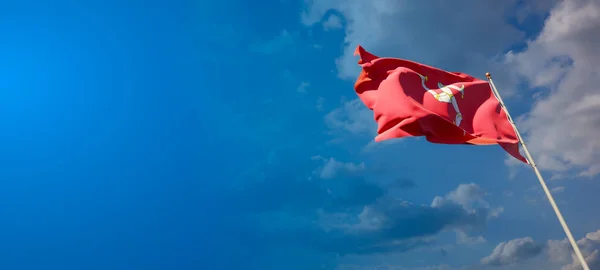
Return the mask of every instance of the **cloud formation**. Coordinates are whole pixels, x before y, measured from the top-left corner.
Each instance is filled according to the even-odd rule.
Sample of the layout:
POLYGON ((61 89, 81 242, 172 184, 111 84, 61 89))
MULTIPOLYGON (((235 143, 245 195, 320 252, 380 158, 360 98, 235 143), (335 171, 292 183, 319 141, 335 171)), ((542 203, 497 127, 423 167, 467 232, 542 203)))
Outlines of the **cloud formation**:
MULTIPOLYGON (((530 237, 525 237, 512 240, 498 244, 491 254, 481 259, 481 265, 498 266, 515 265, 522 264, 532 259, 541 254, 545 254, 550 261, 554 263, 562 264, 562 270, 578 270, 582 269, 578 260, 572 251, 572 249, 567 239, 559 240, 548 240, 547 243, 540 243, 536 242, 530 237)), ((586 261, 591 269, 595 269, 600 268, 600 230, 589 233, 583 238, 577 241, 586 261)))
POLYGON ((377 125, 373 118, 373 114, 363 103, 359 98, 350 101, 344 102, 342 106, 332 111, 325 116, 325 122, 330 131, 337 137, 354 136, 364 136, 370 139, 376 135, 377 131, 377 125))
POLYGON ((544 244, 535 243, 531 237, 525 237, 511 240, 507 242, 503 242, 497 245, 490 255, 480 260, 483 265, 501 266, 515 264, 528 260, 540 254, 543 250, 544 244))
MULTIPOLYGON (((578 260, 572 252, 572 249, 567 239, 562 240, 549 240, 547 244, 548 246, 548 255, 553 261, 561 263, 569 263, 563 267, 562 270, 580 270, 581 266, 578 260)), ((583 238, 577 241, 577 243, 584 256, 585 260, 590 268, 591 269, 596 269, 600 268, 600 230, 589 233, 583 238)))
MULTIPOLYGON (((495 217, 499 213, 498 209, 491 208, 484 198, 486 195, 477 184, 464 184, 442 196, 436 196, 429 205, 416 204, 396 197, 378 184, 365 180, 365 165, 338 161, 336 159, 316 157, 307 163, 297 162, 289 166, 281 162, 275 167, 263 169, 264 173, 247 179, 244 184, 231 190, 228 197, 238 203, 223 203, 236 206, 229 211, 234 222, 228 225, 232 237, 255 243, 252 249, 267 251, 271 249, 290 249, 323 254, 372 254, 394 252, 404 252, 430 243, 438 233, 445 231, 458 231, 468 238, 474 229, 484 227, 489 219, 495 217)), ((403 187, 412 182, 405 180, 399 184, 403 187)))
POLYGON ((408 248, 412 245, 421 244, 427 242, 424 237, 434 235, 444 230, 454 229, 464 232, 484 226, 486 221, 496 213, 488 207, 479 205, 475 206, 472 202, 483 202, 484 193, 471 192, 461 193, 461 190, 480 190, 480 186, 473 184, 458 185, 457 189, 444 196, 438 196, 434 198, 430 206, 416 205, 407 201, 397 199, 390 196, 383 196, 374 203, 363 207, 362 211, 354 218, 347 219, 356 221, 352 223, 338 224, 332 224, 332 227, 341 228, 353 234, 369 236, 368 244, 363 251, 367 253, 396 251, 408 248), (464 195, 464 197, 456 198, 457 193, 464 195))
MULTIPOLYGON (((445 68, 479 72, 482 76, 488 64, 484 59, 502 52, 512 44, 521 40, 525 34, 505 22, 506 16, 518 16, 510 8, 519 2, 515 0, 493 2, 453 1, 436 1, 432 2, 385 0, 362 1, 346 0, 306 0, 308 7, 302 15, 303 24, 310 25, 321 23, 332 12, 341 15, 346 23, 343 53, 336 61, 340 78, 354 78, 358 73, 357 59, 352 55, 358 43, 378 55, 401 57, 411 59, 414 55, 419 55, 419 61, 445 68)), ((521 8, 533 12, 538 11, 528 3, 534 1, 526 1, 521 8)))
POLYGON ((542 169, 560 173, 576 168, 581 176, 593 176, 600 173, 600 135, 600 94, 595 87, 600 84, 600 77, 597 70, 600 65, 600 55, 597 50, 600 46, 600 2, 592 0, 569 0, 559 2, 552 10, 539 36, 533 40, 529 41, 525 50, 520 52, 509 52, 506 56, 506 62, 514 67, 518 74, 526 79, 532 87, 539 87, 550 90, 538 93, 540 96, 529 113, 519 121, 518 125, 527 134, 528 144, 542 169))
POLYGON ((313 159, 320 159, 324 161, 324 165, 317 171, 317 173, 321 179, 330 179, 334 177, 341 171, 348 173, 357 173, 365 170, 365 166, 364 162, 358 163, 358 164, 350 162, 340 162, 333 158, 326 159, 321 157, 313 157, 313 159))
POLYGON ((326 31, 330 30, 334 30, 342 28, 343 26, 342 20, 338 15, 334 14, 330 14, 328 18, 323 22, 323 26, 326 31))

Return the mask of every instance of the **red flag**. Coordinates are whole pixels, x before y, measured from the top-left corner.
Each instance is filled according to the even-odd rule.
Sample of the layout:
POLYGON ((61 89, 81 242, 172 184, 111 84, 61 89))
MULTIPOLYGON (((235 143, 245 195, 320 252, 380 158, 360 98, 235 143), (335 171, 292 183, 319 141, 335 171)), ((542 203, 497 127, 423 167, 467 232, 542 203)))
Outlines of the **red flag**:
POLYGON ((365 105, 374 112, 374 117, 378 125, 378 134, 375 139, 377 142, 390 139, 414 136, 425 136, 428 141, 443 144, 500 145, 512 156, 527 163, 526 159, 519 153, 519 141, 513 128, 499 102, 494 95, 488 82, 462 73, 445 71, 418 63, 396 58, 380 58, 366 51, 359 45, 354 53, 360 56, 359 65, 363 67, 355 86, 356 92, 365 105))

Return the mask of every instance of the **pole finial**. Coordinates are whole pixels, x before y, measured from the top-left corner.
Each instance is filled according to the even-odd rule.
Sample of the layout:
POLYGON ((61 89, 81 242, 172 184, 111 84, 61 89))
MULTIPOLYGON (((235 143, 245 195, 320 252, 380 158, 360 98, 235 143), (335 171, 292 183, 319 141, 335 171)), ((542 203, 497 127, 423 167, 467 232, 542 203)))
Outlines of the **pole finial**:
POLYGON ((485 75, 487 79, 490 79, 491 78, 491 74, 488 72, 487 71, 485 75))

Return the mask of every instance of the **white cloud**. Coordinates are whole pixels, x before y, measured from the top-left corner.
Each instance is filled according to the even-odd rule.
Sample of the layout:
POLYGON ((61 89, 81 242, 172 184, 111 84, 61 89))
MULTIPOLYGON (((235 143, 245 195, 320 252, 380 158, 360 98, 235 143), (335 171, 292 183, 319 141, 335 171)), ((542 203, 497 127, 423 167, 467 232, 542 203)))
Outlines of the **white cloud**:
POLYGON ((454 190, 449 193, 443 197, 439 196, 435 197, 431 204, 434 207, 443 205, 449 202, 462 206, 466 211, 473 212, 481 209, 485 209, 488 213, 487 218, 494 218, 504 211, 502 207, 490 209, 489 204, 484 198, 487 194, 480 186, 474 183, 469 184, 461 184, 454 190))
POLYGON ((458 230, 456 231, 457 239, 457 243, 462 244, 474 245, 475 244, 481 244, 487 242, 487 240, 482 236, 471 237, 466 233, 462 231, 458 230))
POLYGON ((375 142, 374 139, 377 134, 377 122, 375 121, 373 112, 367 108, 359 98, 351 100, 343 102, 341 107, 336 108, 327 114, 324 118, 325 123, 331 135, 335 137, 334 141, 346 139, 357 139, 364 140, 359 143, 365 143, 362 147, 362 153, 371 153, 377 150, 382 150, 405 141, 401 139, 389 140, 381 142, 375 142))
MULTIPOLYGON (((466 211, 486 220, 498 217, 503 211, 503 207, 490 208, 489 203, 483 198, 487 195, 479 185, 472 183, 468 184, 461 184, 454 190, 450 192, 444 197, 438 196, 434 198, 431 204, 432 207, 444 207, 445 205, 452 204, 459 205, 466 211)), ((476 244, 485 243, 486 239, 481 236, 470 237, 467 232, 473 228, 469 227, 461 226, 454 229, 457 239, 457 243, 462 244, 476 244)))
POLYGON ((354 173, 362 171, 366 168, 364 162, 358 163, 346 162, 342 162, 338 161, 333 158, 326 159, 321 157, 313 157, 313 159, 320 159, 324 161, 324 164, 317 172, 320 178, 325 179, 330 179, 334 177, 342 172, 350 173, 354 173))
MULTIPOLYGON (((576 256, 573 254, 572 249, 567 239, 559 240, 548 240, 546 244, 538 243, 534 242, 531 237, 525 237, 511 240, 507 242, 503 242, 497 245, 490 255, 482 259, 481 263, 485 265, 498 266, 521 264, 535 257, 539 254, 544 253, 549 261, 555 264, 563 265, 561 270, 578 270, 582 269, 576 256)), ((596 269, 600 268, 600 230, 589 233, 583 238, 577 241, 577 243, 590 269, 596 269)))
POLYGON ((543 250, 543 245, 541 244, 535 243, 531 237, 525 237, 511 240, 507 242, 503 242, 497 245, 490 255, 481 259, 481 263, 485 265, 500 266, 520 263, 539 255, 543 250))
POLYGON ((564 264, 570 262, 571 258, 571 252, 572 250, 568 241, 569 240, 563 239, 565 240, 548 240, 546 248, 546 252, 552 262, 560 263, 564 264))
POLYGON ((600 132, 600 93, 596 88, 600 83, 600 73, 597 68, 600 64, 600 55, 597 50, 600 46, 600 2, 593 0, 565 0, 554 7, 539 36, 528 43, 527 49, 518 53, 509 52, 506 56, 506 62, 514 66, 516 72, 527 79, 532 86, 544 87, 550 89, 534 105, 531 111, 517 124, 527 135, 526 140, 540 168, 557 173, 562 173, 575 168, 581 176, 593 176, 600 173, 600 132))
POLYGON ((557 186, 559 187, 555 187, 551 189, 551 192, 554 193, 562 193, 565 189, 565 187, 563 186, 557 186))
POLYGON ((430 241, 433 236, 442 231, 456 231, 458 242, 462 244, 475 244, 485 242, 484 238, 480 236, 471 236, 467 233, 474 228, 480 228, 485 225, 489 218, 496 214, 493 209, 488 208, 488 203, 483 199, 485 192, 460 192, 465 189, 482 190, 479 186, 472 184, 462 184, 444 196, 436 196, 430 206, 424 205, 418 205, 389 196, 383 196, 374 203, 364 206, 361 212, 355 216, 339 213, 320 213, 323 220, 322 226, 326 229, 342 229, 353 234, 373 234, 373 239, 378 239, 377 234, 383 234, 387 235, 379 240, 382 248, 387 246, 391 251, 393 246, 412 246, 419 243, 430 241), (462 198, 455 200, 456 194, 461 194, 462 198), (417 224, 428 223, 424 228, 417 224), (480 204, 471 204, 476 201, 480 204))
POLYGON ((342 21, 340 17, 334 14, 330 14, 327 20, 323 22, 323 26, 325 30, 332 30, 339 29, 343 27, 342 21))
MULTIPOLYGON (((489 204, 483 199, 486 194, 480 186, 471 182, 470 184, 462 184, 457 187, 457 189, 449 193, 445 198, 462 206, 466 209, 472 210, 478 207, 489 207, 489 204)), ((444 198, 438 197, 433 202, 439 204, 441 200, 444 200, 444 198)))
POLYGON ((354 99, 354 100, 343 103, 342 107, 336 109, 332 111, 325 116, 325 122, 329 129, 333 132, 350 134, 354 136, 359 135, 370 135, 374 137, 377 131, 377 125, 374 120, 373 113, 364 105, 360 99, 354 99))
MULTIPOLYGON (((566 263, 570 261, 570 263, 564 266, 561 270, 578 270, 582 269, 578 260, 574 254, 572 254, 572 249, 568 241, 565 239, 560 241, 552 240, 548 241, 548 254, 553 261, 561 263, 566 263)), ((600 230, 597 231, 589 233, 583 238, 577 241, 577 243, 590 269, 600 269, 600 230)))
POLYGON ((308 82, 301 82, 297 89, 297 92, 302 93, 307 93, 307 89, 310 85, 310 83, 308 82))
POLYGON ((344 52, 337 60, 339 76, 343 78, 354 78, 358 73, 357 59, 352 54, 358 43, 373 52, 382 56, 404 57, 450 69, 458 69, 481 76, 486 72, 492 62, 488 62, 487 58, 498 54, 523 38, 524 34, 505 22, 506 15, 517 1, 513 0, 487 2, 462 0, 454 1, 419 1, 385 0, 359 1, 353 0, 307 0, 308 8, 302 15, 303 24, 312 25, 322 22, 324 17, 334 10, 340 14, 346 23, 345 31, 344 52))

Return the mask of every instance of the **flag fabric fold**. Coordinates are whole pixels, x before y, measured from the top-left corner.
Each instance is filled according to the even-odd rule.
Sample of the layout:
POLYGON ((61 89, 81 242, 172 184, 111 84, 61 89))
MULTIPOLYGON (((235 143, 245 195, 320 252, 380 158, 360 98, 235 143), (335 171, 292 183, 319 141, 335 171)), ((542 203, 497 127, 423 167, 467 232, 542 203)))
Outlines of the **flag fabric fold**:
POLYGON ((500 103, 494 95, 488 82, 463 73, 446 71, 415 62, 396 58, 380 58, 368 52, 359 45, 354 53, 360 57, 358 64, 363 68, 355 84, 355 90, 361 100, 374 114, 374 118, 378 125, 377 135, 375 141, 379 142, 390 139, 417 136, 424 136, 429 142, 442 144, 499 145, 512 156, 523 162, 528 162, 519 152, 519 140, 500 103))

